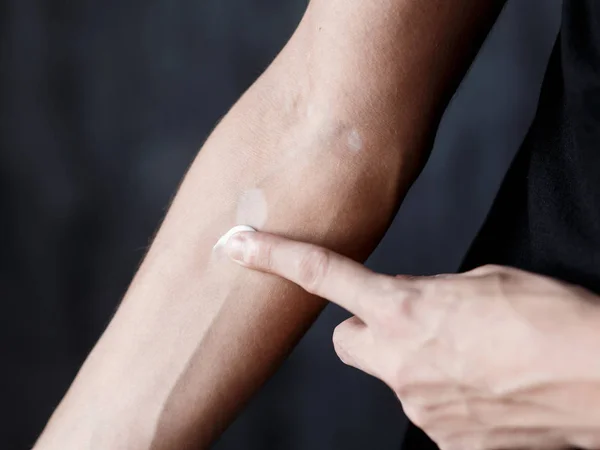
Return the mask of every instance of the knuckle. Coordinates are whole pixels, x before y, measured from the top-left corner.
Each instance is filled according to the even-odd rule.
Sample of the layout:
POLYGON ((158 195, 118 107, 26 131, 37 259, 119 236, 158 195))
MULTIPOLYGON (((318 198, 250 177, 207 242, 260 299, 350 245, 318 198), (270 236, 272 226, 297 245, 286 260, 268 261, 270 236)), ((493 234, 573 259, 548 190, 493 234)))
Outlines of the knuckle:
POLYGON ((403 325, 407 319, 411 319, 414 317, 417 304, 421 296, 421 291, 414 289, 406 289, 399 293, 395 292, 390 295, 386 295, 378 301, 378 306, 374 311, 374 316, 381 330, 389 332, 394 330, 403 325))
POLYGON ((376 284, 376 288, 380 291, 382 295, 394 295, 402 289, 402 286, 407 284, 411 282, 408 278, 408 276, 406 280, 402 280, 400 275, 395 277, 391 277, 387 275, 375 274, 372 279, 374 284, 376 284))
POLYGON ((428 416, 427 412, 423 408, 417 407, 411 407, 405 405, 403 409, 406 415, 410 420, 414 424, 418 427, 426 431, 427 431, 428 420, 428 416))
POLYGON ((306 255, 301 258, 298 269, 298 278, 301 285, 309 292, 313 293, 318 290, 320 285, 327 275, 330 263, 329 251, 316 247, 308 251, 306 255))
POLYGON ((486 278, 486 282, 489 282, 491 286, 501 290, 503 285, 504 287, 512 278, 512 274, 507 271, 499 271, 488 274, 486 278))
POLYGON ((485 269, 489 272, 495 272, 502 271, 504 268, 505 267, 497 264, 486 264, 482 267, 485 269))
POLYGON ((469 274, 482 276, 490 274, 498 271, 501 270, 502 266, 497 265, 493 264, 488 264, 481 266, 474 269, 468 272, 469 274))
POLYGON ((481 266, 472 270, 466 273, 478 276, 486 276, 503 275, 508 276, 514 273, 515 269, 505 266, 494 264, 488 264, 481 266))
MULTIPOLYGON (((396 378, 393 373, 388 373, 386 378, 385 375, 382 379, 393 391, 398 399, 404 404, 405 402, 410 403, 410 390, 404 384, 398 383, 396 378)), ((406 415, 408 416, 409 411, 405 410, 406 415)))
POLYGON ((405 401, 410 404, 414 397, 414 386, 408 382, 402 381, 404 375, 402 369, 396 369, 393 373, 389 374, 392 376, 388 379, 388 384, 393 390, 401 401, 405 401))

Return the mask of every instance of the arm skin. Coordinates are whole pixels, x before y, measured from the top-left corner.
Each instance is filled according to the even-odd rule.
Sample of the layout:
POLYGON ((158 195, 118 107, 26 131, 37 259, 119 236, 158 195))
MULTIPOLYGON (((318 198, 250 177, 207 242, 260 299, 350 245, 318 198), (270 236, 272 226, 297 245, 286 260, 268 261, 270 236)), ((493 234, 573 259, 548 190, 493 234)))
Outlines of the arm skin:
POLYGON ((356 260, 365 260, 382 237, 401 201, 423 165, 443 109, 499 11, 499 2, 476 0, 313 0, 293 37, 262 77, 248 90, 214 131, 192 166, 148 254, 119 309, 36 444, 36 450, 127 449, 167 449, 208 448, 278 365, 322 310, 324 301, 279 278, 241 268, 211 249, 221 234, 240 223, 333 249, 356 260))

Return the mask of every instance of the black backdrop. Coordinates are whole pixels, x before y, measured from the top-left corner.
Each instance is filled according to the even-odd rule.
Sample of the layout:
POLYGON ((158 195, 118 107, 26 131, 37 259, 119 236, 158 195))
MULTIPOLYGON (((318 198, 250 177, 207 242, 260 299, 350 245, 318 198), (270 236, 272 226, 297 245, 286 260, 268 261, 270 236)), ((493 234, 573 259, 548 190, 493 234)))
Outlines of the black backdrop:
MULTIPOLYGON (((0 449, 28 449, 117 306, 181 176, 217 120, 264 69, 291 34, 306 5, 306 0, 106 0, 100 1, 0 0, 0 335, 1 393, 0 449)), ((510 1, 480 56, 453 101, 441 127, 430 163, 408 198, 384 242, 369 261, 372 268, 397 273, 427 273, 454 270, 482 220, 506 168, 526 130, 535 109, 539 85, 560 18, 559 0, 510 1)), ((337 362, 330 343, 331 329, 347 315, 331 306, 281 369, 218 444, 217 449, 396 449, 405 425, 399 404, 383 384, 337 362)))

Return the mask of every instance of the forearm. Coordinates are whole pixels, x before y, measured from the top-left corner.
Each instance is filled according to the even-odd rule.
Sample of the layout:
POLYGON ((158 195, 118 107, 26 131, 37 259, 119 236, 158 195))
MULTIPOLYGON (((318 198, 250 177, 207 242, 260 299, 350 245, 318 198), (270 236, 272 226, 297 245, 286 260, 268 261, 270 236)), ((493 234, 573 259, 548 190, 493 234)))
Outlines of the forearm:
MULTIPOLYGON (((329 122, 310 123, 305 117, 286 117, 280 106, 256 98, 251 91, 218 128, 191 169, 149 253, 115 317, 83 369, 53 421, 62 430, 66 422, 78 426, 83 412, 92 422, 83 424, 83 436, 93 432, 108 440, 97 448, 115 448, 113 433, 118 432, 117 442, 131 442, 122 448, 148 448, 153 434, 162 445, 156 448, 185 448, 183 442, 207 444, 223 428, 243 403, 270 374, 322 308, 323 303, 291 285, 277 279, 240 270, 211 250, 220 235, 238 223, 326 245, 363 260, 373 249, 392 216, 401 189, 397 181, 402 166, 401 157, 372 158, 379 152, 371 148, 365 133, 361 152, 349 148, 346 130, 323 137, 323 129, 338 126, 329 122), (254 119, 243 103, 261 105, 289 120, 290 126, 278 123, 282 134, 269 132, 269 137, 255 136, 254 119), (251 128, 248 137, 239 137, 239 129, 251 128), (89 399, 93 392, 103 392, 101 397, 89 399), (90 430, 105 422, 108 428, 90 430)), ((53 437, 52 423, 46 433, 53 437)))
MULTIPOLYGON (((390 9, 376 15, 368 30, 357 25, 352 33, 335 28, 329 14, 348 14, 345 26, 362 23, 354 16, 368 13, 363 6, 342 10, 331 7, 342 3, 314 1, 296 33, 277 60, 236 105, 211 136, 191 168, 150 251, 118 311, 38 443, 39 449, 104 448, 205 448, 274 369, 322 309, 323 303, 288 283, 267 275, 251 273, 235 266, 211 250, 220 235, 238 223, 326 246, 360 260, 365 259, 381 238, 398 205, 422 166, 439 114, 460 70, 446 53, 477 34, 473 26, 462 32, 435 35, 437 28, 453 18, 447 11, 424 40, 413 31, 429 19, 416 2, 373 2, 390 9), (404 17, 407 32, 391 30, 393 15, 404 17)), ((441 9, 446 2, 432 2, 441 9)))

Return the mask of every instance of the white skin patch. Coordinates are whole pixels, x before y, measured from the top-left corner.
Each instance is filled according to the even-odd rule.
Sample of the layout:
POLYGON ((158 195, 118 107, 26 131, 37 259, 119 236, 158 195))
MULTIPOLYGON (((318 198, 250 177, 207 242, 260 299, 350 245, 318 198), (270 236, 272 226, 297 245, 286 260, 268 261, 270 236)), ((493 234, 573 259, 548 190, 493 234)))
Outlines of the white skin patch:
POLYGON ((251 189, 244 192, 241 196, 238 202, 236 217, 236 224, 246 224, 258 229, 263 228, 267 221, 268 217, 268 207, 266 197, 261 189, 251 189))
POLYGON ((356 152, 361 150, 363 146, 362 138, 361 137, 357 130, 353 129, 348 135, 347 142, 349 149, 356 152))

